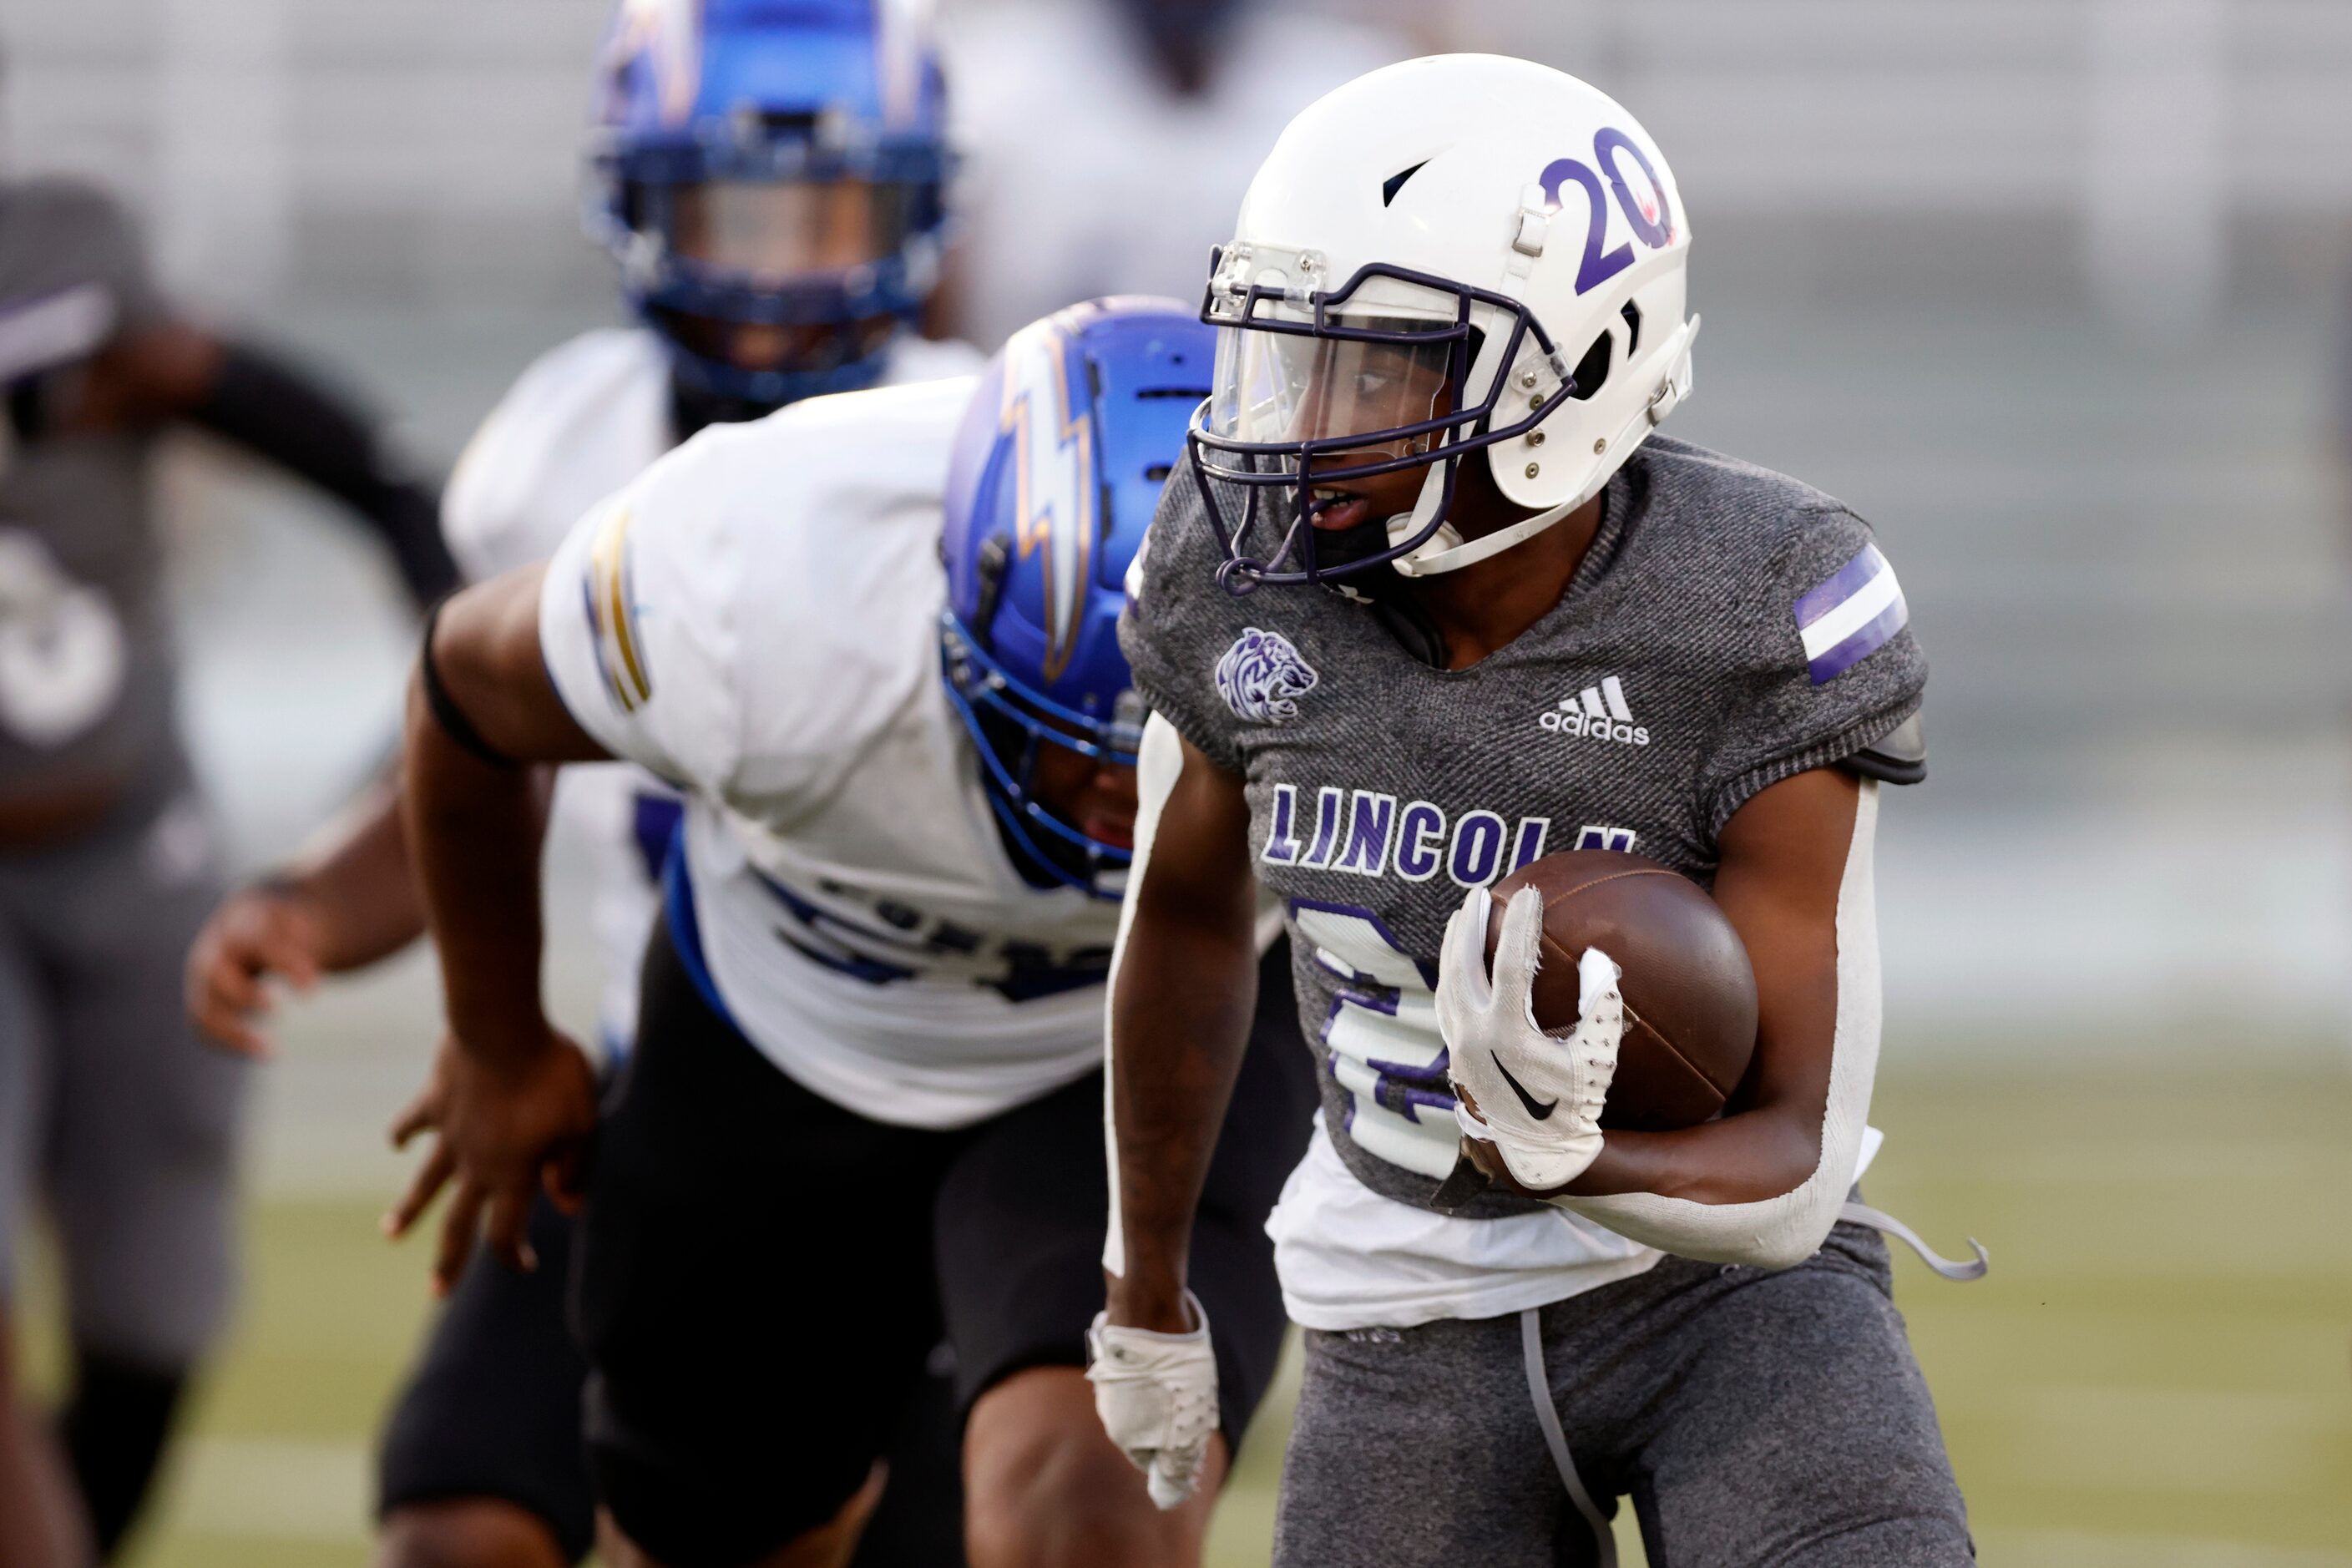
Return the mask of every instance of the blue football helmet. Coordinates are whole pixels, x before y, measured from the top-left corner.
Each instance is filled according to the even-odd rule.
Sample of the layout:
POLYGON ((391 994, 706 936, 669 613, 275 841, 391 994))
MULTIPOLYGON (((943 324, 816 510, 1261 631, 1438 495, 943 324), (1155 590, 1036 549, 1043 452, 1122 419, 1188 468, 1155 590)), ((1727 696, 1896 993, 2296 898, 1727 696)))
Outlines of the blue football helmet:
POLYGON ((764 405, 869 385, 879 376, 889 338, 921 310, 940 274, 949 164, 942 79, 927 25, 915 0, 624 0, 600 58, 593 120, 587 227, 617 261, 629 303, 668 343, 682 381, 716 396, 764 405))
POLYGON ((1047 808, 1034 795, 1038 759, 1047 746, 1132 767, 1145 714, 1116 635, 1128 575, 1172 464, 1181 459, 1192 411, 1206 396, 1215 353, 1213 331, 1177 301, 1129 296, 1075 305, 1016 332, 984 371, 954 444, 948 478, 942 547, 950 590, 940 626, 947 694, 975 740, 989 797, 1008 837, 1044 878, 1113 900, 1123 892, 1130 849, 1089 835, 1047 808))

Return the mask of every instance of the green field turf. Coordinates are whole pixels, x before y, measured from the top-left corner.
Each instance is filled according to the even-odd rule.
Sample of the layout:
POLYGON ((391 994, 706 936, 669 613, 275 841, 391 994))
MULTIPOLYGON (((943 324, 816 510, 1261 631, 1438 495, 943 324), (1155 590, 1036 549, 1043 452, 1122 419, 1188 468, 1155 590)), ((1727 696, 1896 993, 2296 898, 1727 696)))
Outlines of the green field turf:
MULTIPOLYGON (((2352 1568, 2352 1077, 2318 1071, 2246 1084, 2179 1079, 2125 1090, 2113 1069, 2074 1077, 1898 1077, 1882 1086, 1874 1119, 1891 1136, 1868 1191, 1952 1254, 1972 1232, 1993 1250, 1993 1277, 1972 1287, 1943 1284, 1898 1252, 1897 1290, 1942 1414, 1987 1563, 2032 1568, 2352 1568)), ((278 1201, 255 1215, 249 1293, 235 1343, 203 1402, 160 1516, 135 1561, 144 1568, 333 1568, 363 1563, 368 1440, 426 1310, 421 1254, 376 1240, 368 1206, 278 1201)), ((1221 1566, 1264 1563, 1287 1394, 1278 1391, 1249 1443, 1219 1521, 1213 1561, 1221 1566)))

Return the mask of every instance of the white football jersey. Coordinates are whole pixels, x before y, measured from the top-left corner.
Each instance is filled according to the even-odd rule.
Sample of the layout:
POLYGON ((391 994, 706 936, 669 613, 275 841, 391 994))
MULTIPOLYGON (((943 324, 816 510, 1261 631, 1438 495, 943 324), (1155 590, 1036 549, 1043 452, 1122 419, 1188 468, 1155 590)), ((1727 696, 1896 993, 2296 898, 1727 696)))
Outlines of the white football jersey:
POLYGON ((1118 910, 1075 889, 1033 887, 1011 863, 980 780, 980 764, 940 682, 939 622, 947 587, 938 552, 947 456, 975 382, 962 379, 810 400, 754 424, 706 430, 582 521, 551 563, 541 605, 541 651, 572 714, 605 746, 674 783, 688 796, 686 867, 703 962, 718 997, 743 1034, 794 1079, 864 1116, 898 1124, 950 1128, 983 1119, 1079 1078, 1100 1062, 1101 995, 1118 910))
MULTIPOLYGON (((631 481, 675 445, 669 355, 656 333, 641 327, 592 329, 545 353, 527 368, 482 423, 463 453, 444 493, 442 523, 448 547, 469 580, 478 581, 550 558, 584 513, 631 481)), ((657 902, 657 867, 679 805, 675 794, 634 766, 566 767, 560 775, 553 810, 593 860, 591 921, 600 958, 599 1029, 608 1047, 625 1045, 634 1036, 640 958, 657 902)), ((884 384, 971 374, 982 363, 976 350, 959 342, 932 342, 906 333, 892 342, 884 384)))

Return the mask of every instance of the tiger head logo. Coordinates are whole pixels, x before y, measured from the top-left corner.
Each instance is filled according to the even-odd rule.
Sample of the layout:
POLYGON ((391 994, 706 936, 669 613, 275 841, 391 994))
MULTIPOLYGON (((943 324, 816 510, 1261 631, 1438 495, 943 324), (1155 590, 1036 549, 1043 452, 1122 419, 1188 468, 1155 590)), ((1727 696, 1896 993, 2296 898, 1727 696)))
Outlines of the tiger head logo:
POLYGON ((1319 676, 1282 633, 1248 626, 1219 659, 1214 675, 1218 691, 1233 712, 1243 721, 1279 725, 1297 717, 1297 699, 1315 689, 1319 676))

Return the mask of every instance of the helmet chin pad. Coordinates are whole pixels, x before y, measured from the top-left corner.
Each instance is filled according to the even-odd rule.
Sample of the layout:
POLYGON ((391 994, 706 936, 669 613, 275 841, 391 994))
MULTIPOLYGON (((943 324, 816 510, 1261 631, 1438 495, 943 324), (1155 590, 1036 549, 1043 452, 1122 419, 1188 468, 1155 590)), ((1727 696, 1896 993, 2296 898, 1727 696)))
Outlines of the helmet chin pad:
MULTIPOLYGON (((1385 533, 1390 543, 1397 546, 1425 533, 1445 502, 1446 488, 1442 467, 1433 465, 1427 473, 1412 510, 1389 519, 1385 533)), ((1391 563, 1402 574, 1410 575, 1405 567, 1408 562, 1430 557, 1458 547, 1463 542, 1459 531, 1450 521, 1442 524, 1415 549, 1391 563)))

